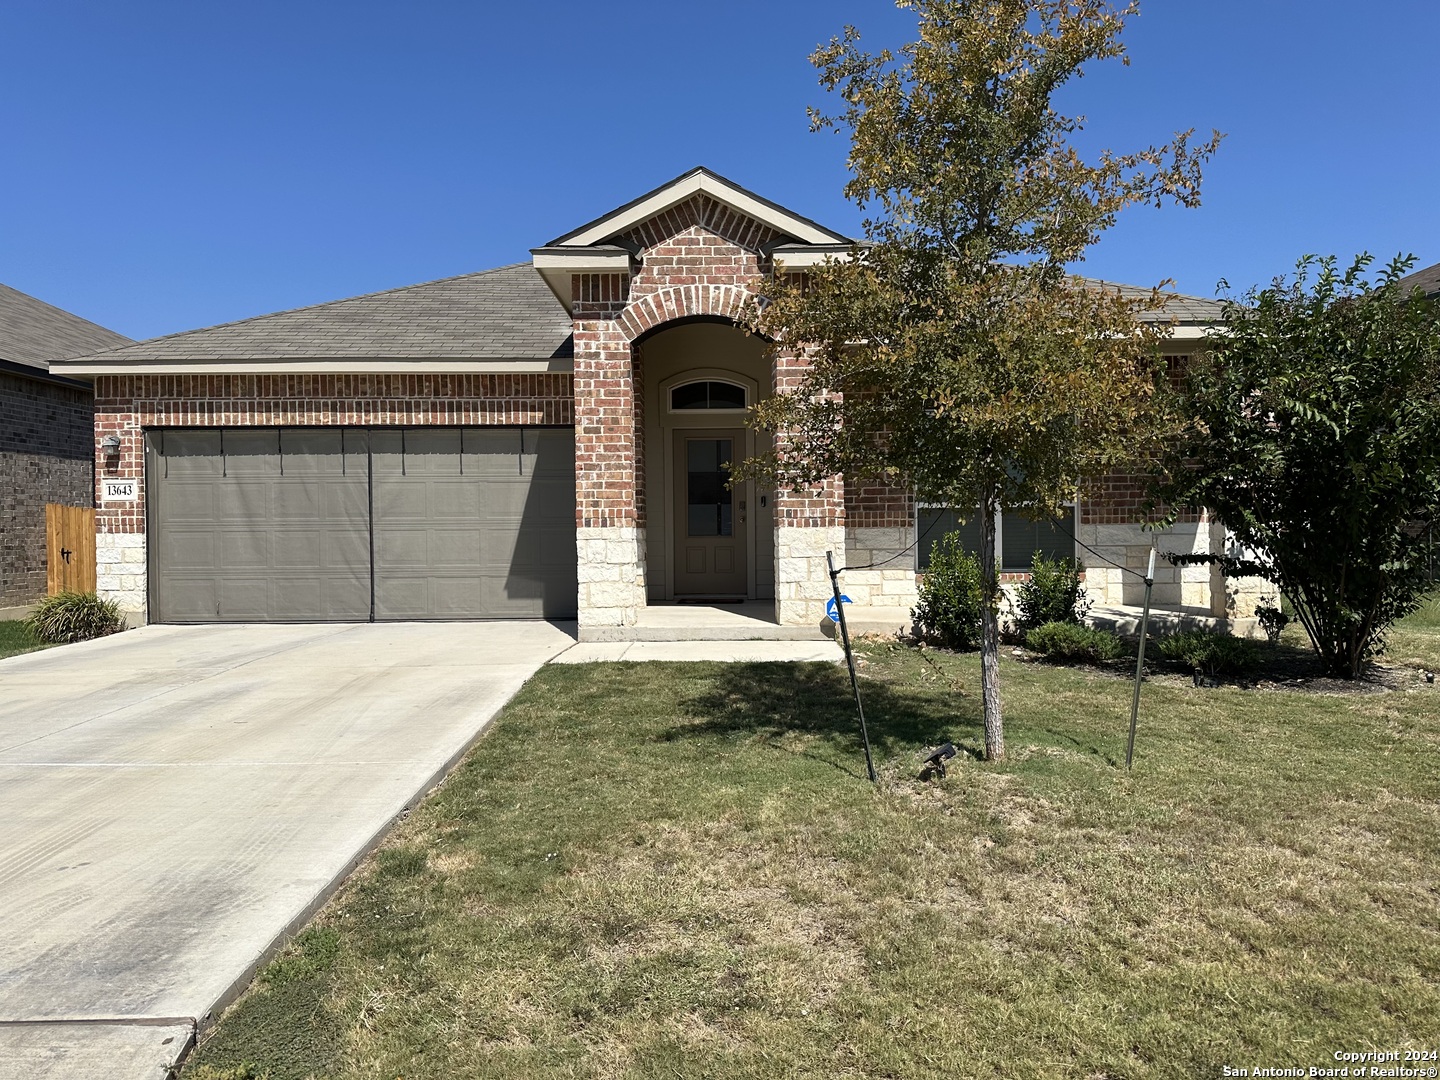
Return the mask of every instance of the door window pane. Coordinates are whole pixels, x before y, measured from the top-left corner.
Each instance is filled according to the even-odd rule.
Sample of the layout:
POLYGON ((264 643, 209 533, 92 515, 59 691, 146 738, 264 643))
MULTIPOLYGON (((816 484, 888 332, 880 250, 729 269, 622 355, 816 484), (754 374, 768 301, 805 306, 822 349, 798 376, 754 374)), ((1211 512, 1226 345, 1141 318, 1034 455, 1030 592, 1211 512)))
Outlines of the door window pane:
POLYGON ((746 407, 746 391, 743 386, 721 381, 697 381, 674 387, 670 393, 671 411, 705 409, 742 409, 746 407))
POLYGON ((732 509, 732 493, 728 487, 730 475, 725 465, 732 460, 732 439, 687 439, 686 444, 687 491, 687 534, 692 537, 715 536, 729 536, 733 534, 732 509))

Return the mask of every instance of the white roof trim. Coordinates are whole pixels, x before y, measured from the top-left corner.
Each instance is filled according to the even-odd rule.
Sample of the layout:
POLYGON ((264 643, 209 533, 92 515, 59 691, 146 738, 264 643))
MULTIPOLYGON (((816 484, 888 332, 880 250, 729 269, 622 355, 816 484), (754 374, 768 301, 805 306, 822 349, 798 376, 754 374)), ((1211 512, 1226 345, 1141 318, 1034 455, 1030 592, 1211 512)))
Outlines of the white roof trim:
POLYGON ((225 360, 203 359, 185 360, 115 361, 91 360, 52 362, 52 368, 62 368, 66 377, 79 378, 120 375, 193 374, 269 374, 273 373, 316 374, 469 374, 568 373, 573 371, 573 360, 567 357, 544 360, 487 360, 465 359, 310 359, 276 360, 254 359, 225 360))
POLYGON ((824 251, 780 248, 773 251, 772 256, 775 263, 785 269, 804 269, 822 265, 827 261, 848 262, 852 257, 851 252, 830 250, 824 251))
POLYGON ((831 244, 836 242, 836 236, 805 220, 780 210, 705 172, 695 172, 658 191, 643 201, 603 219, 584 231, 564 241, 563 246, 584 246, 593 244, 633 227, 698 194, 705 194, 769 226, 777 231, 810 243, 831 244))
POLYGON ((574 273, 628 273, 631 268, 631 255, 625 249, 611 250, 588 247, 558 253, 553 248, 547 251, 538 251, 533 254, 533 263, 537 270, 562 269, 574 273))

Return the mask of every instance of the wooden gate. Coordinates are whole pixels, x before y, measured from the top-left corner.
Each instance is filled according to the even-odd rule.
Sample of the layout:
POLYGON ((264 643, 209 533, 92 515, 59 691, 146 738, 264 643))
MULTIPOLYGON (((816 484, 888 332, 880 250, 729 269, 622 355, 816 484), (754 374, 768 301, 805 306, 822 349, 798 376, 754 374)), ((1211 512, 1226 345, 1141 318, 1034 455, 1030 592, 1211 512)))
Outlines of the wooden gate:
POLYGON ((90 593, 96 590, 95 512, 93 508, 46 504, 47 569, 47 595, 63 592, 90 593))

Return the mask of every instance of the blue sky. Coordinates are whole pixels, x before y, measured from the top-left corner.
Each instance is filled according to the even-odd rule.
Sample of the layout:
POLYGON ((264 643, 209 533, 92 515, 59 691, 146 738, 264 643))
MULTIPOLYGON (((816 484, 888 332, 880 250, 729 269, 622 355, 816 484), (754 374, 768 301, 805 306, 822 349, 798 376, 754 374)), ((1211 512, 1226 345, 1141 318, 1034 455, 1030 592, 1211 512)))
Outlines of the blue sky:
MULTIPOLYGON (((0 8, 0 101, 0 281, 138 338, 521 261, 530 249, 700 163, 835 229, 857 231, 861 213, 843 200, 844 139, 808 133, 805 106, 825 103, 806 55, 850 21, 873 47, 905 40, 913 23, 886 0, 731 0, 717 4, 631 0, 625 4, 272 0, 10 0, 0 8)), ((1132 208, 1089 256, 1084 273, 1142 285, 1173 277, 1184 291, 1209 297, 1222 276, 1237 286, 1267 281, 1307 252, 1415 252, 1421 266, 1440 261, 1440 146, 1433 80, 1440 8, 1433 0, 1386 0, 1369 6, 1334 0, 1149 0, 1126 32, 1132 66, 1101 65, 1066 91, 1065 105, 1090 117, 1084 146, 1130 150, 1191 126, 1229 135, 1207 173, 1201 210, 1132 208)))

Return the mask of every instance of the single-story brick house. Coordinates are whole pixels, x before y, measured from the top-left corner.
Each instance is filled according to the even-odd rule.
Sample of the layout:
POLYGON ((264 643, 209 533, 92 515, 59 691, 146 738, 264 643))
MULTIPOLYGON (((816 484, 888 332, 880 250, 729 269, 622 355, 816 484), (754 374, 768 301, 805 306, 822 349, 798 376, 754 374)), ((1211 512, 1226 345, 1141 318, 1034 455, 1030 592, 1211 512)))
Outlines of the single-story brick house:
MULTIPOLYGON (((826 550, 856 564, 895 559, 885 567, 846 574, 845 589, 858 607, 908 608, 927 545, 915 541, 938 512, 916 507, 908 492, 835 481, 802 493, 726 484, 724 465, 754 451, 757 434, 744 425, 749 404, 794 384, 803 361, 745 334, 734 324, 753 282, 778 260, 796 270, 847 250, 852 240, 704 169, 696 169, 534 250, 526 263, 192 331, 103 352, 63 364, 67 376, 95 381, 97 477, 104 488, 97 516, 100 588, 138 618, 167 622, 576 617, 585 639, 637 636, 648 609, 677 602, 750 602, 780 627, 816 626, 829 596, 826 550)), ((1133 524, 1139 488, 1119 475, 1054 528, 1004 517, 1000 540, 1006 570, 1022 570, 1036 546, 1074 552, 1073 534, 1114 563, 1088 556, 1087 586, 1102 604, 1135 602, 1138 588, 1114 567, 1141 564, 1153 537, 1133 524)), ((1224 583, 1204 567, 1164 571, 1156 603, 1203 613, 1224 613, 1224 583)), ((1211 302, 1176 296, 1170 306, 1177 354, 1197 348, 1219 308, 1211 302)), ((1168 550, 1212 550, 1225 536, 1202 514, 1162 538, 1168 550)))
POLYGON ((51 360, 131 344, 131 339, 5 285, 0 285, 0 610, 12 615, 45 595, 47 565, 45 507, 47 503, 90 507, 94 497, 94 447, 91 385, 50 371, 51 360))

